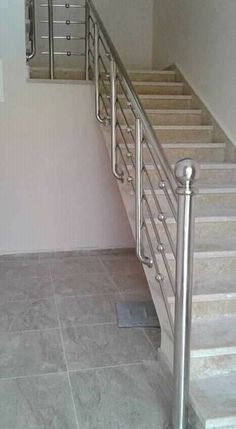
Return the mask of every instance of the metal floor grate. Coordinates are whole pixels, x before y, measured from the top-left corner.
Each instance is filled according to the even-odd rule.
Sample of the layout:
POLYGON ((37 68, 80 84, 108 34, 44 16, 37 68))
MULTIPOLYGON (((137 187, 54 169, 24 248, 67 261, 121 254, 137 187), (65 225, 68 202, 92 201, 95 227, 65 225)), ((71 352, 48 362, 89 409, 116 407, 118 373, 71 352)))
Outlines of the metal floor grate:
POLYGON ((120 302, 116 303, 117 315, 118 321, 118 325, 120 328, 137 327, 160 327, 160 325, 156 312, 154 305, 151 301, 128 301, 126 302, 120 302))

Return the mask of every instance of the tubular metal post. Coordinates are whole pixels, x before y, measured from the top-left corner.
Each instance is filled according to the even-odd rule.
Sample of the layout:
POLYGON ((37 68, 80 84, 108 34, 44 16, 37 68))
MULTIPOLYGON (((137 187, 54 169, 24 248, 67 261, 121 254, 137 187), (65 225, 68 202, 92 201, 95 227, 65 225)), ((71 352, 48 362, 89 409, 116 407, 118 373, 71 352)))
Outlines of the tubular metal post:
POLYGON ((143 189, 142 188, 142 170, 143 168, 142 151, 143 133, 141 121, 140 119, 136 118, 135 125, 135 138, 136 142, 135 147, 135 217, 136 239, 136 252, 138 257, 141 262, 146 265, 150 268, 153 266, 153 260, 143 255, 142 236, 142 228, 143 224, 142 211, 143 189))
POLYGON ((112 172, 116 179, 123 181, 124 176, 123 173, 119 173, 117 170, 117 146, 116 137, 117 115, 117 105, 116 107, 117 99, 116 85, 117 73, 116 66, 115 62, 112 57, 110 60, 110 72, 111 94, 111 162, 112 172))
POLYGON ((104 124, 105 124, 105 120, 101 118, 100 111, 100 103, 99 84, 99 32, 98 25, 96 22, 94 25, 94 38, 95 36, 94 45, 94 54, 95 58, 94 59, 95 79, 95 111, 96 117, 99 123, 104 124))
POLYGON ((89 78, 89 14, 90 16, 89 6, 87 0, 86 0, 85 9, 85 78, 88 82, 89 78))
POLYGON ((53 19, 53 0, 48 0, 48 23, 49 43, 49 73, 50 79, 54 79, 55 77, 54 57, 54 28, 53 19))
POLYGON ((174 399, 172 423, 174 429, 186 429, 188 424, 188 414, 187 410, 189 398, 190 360, 191 323, 192 303, 193 256, 194 228, 194 196, 197 192, 194 188, 194 183, 199 177, 199 164, 191 159, 185 159, 178 162, 175 169, 175 175, 179 185, 177 190, 178 204, 177 237, 176 279, 175 318, 174 358, 174 399))
POLYGON ((28 61, 33 58, 36 54, 36 34, 35 15, 35 0, 30 0, 29 5, 29 12, 30 28, 29 37, 31 44, 31 52, 28 54, 26 56, 27 61, 28 61))

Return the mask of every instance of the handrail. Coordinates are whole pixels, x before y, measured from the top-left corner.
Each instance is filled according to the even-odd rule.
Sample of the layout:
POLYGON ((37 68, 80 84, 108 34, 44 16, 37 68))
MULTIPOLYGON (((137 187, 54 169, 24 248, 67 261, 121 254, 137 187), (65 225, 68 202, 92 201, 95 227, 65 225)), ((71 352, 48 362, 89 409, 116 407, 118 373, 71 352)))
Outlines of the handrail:
POLYGON ((92 0, 87 0, 87 3, 92 11, 96 21, 100 28, 106 41, 106 43, 113 58, 115 60, 118 71, 119 71, 134 108, 139 118, 140 118, 145 129, 146 135, 149 141, 152 143, 155 152, 156 150, 159 161, 167 179, 172 192, 176 199, 176 193, 177 183, 170 165, 167 159, 164 151, 154 131, 137 95, 136 94, 131 81, 120 57, 105 27, 94 5, 92 0))
POLYGON ((28 55, 27 53, 26 56, 27 61, 28 61, 33 58, 36 54, 36 37, 35 18, 35 0, 30 0, 28 4, 29 18, 30 25, 29 32, 29 38, 31 45, 31 51, 28 55))

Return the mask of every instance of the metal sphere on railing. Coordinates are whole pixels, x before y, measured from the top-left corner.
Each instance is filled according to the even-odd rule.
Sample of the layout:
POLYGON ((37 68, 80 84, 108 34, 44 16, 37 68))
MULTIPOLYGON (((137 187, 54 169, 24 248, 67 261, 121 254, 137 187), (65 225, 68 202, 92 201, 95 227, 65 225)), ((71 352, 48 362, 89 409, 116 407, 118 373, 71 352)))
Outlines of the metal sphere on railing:
POLYGON ((184 186, 188 185, 187 184, 191 185, 194 181, 198 180, 200 176, 200 168, 198 162, 190 158, 186 158, 181 160, 176 163, 175 170, 175 175, 178 182, 184 186))

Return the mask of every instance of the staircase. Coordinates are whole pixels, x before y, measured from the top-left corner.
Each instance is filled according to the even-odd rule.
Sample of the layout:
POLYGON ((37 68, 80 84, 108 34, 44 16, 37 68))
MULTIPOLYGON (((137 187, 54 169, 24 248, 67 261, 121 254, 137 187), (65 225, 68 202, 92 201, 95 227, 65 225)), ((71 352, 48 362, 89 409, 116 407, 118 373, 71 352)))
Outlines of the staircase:
MULTIPOLYGON (((204 106, 188 90, 188 85, 183 81, 179 81, 180 77, 178 71, 134 71, 129 74, 135 89, 172 166, 181 158, 189 157, 199 161, 201 169, 201 177, 199 181, 199 195, 196 200, 193 307, 191 358, 191 392, 194 428, 236 428, 236 290, 235 286, 236 268, 236 175, 235 150, 230 142, 215 136, 224 134, 217 125, 213 126, 213 119, 204 106)), ((151 269, 145 268, 152 295, 162 326, 161 360, 165 362, 172 373, 173 340, 166 321, 158 284, 151 269)), ((135 171, 130 157, 135 158, 135 145, 130 141, 127 145, 118 139, 122 152, 122 159, 126 159, 129 173, 129 180, 119 185, 133 232, 134 230, 134 212, 132 180, 135 171)), ((161 206, 167 218, 168 227, 174 243, 176 239, 176 224, 159 183, 155 166, 150 156, 148 148, 144 148, 144 164, 149 173, 161 206)), ((118 100, 122 108, 118 108, 118 120, 124 133, 128 130, 122 111, 123 110, 131 128, 134 123, 132 112, 127 107, 127 100, 118 90, 118 100)), ((174 276, 174 259, 161 222, 156 217, 155 222, 174 276)), ((165 286, 171 311, 174 317, 174 299, 170 283, 166 281, 165 286)), ((155 209, 152 194, 147 180, 143 190, 150 200, 150 206, 155 209)), ((156 254, 162 273, 166 272, 163 262, 156 254)), ((151 221, 147 213, 146 222, 150 229, 150 236, 154 239, 151 232, 151 221)), ((147 244, 146 253, 150 253, 147 244)))
POLYGON ((130 71, 128 75, 91 0, 87 0, 90 14, 88 33, 88 71, 95 84, 96 117, 101 124, 107 146, 111 156, 113 173, 116 177, 132 230, 137 241, 137 190, 140 179, 142 189, 140 201, 142 212, 142 220, 140 224, 141 246, 139 257, 144 263, 144 268, 153 300, 161 323, 162 341, 158 356, 166 377, 166 383, 172 388, 174 329, 176 246, 176 221, 178 217, 175 191, 177 186, 173 172, 176 162, 186 157, 199 161, 201 171, 199 183, 199 194, 196 198, 195 246, 194 251, 194 282, 192 302, 192 333, 191 350, 190 423, 195 429, 215 428, 236 429, 236 290, 235 286, 236 260, 236 149, 176 67, 161 71, 130 71), (137 140, 141 148, 141 175, 137 175, 137 140), (141 120, 143 126, 137 127, 141 120))

